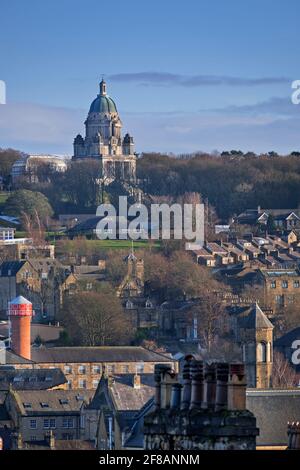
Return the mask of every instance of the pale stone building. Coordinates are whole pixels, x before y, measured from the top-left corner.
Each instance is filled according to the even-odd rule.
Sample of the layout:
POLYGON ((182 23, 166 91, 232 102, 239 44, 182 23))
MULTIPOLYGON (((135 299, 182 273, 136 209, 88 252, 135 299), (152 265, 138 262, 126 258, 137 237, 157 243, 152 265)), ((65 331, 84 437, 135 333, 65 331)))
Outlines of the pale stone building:
POLYGON ((246 368, 247 382, 248 388, 269 388, 271 385, 271 381, 273 361, 273 325, 258 305, 256 303, 251 309, 248 315, 239 319, 239 340, 242 347, 243 355, 243 359, 246 368))
POLYGON ((74 140, 74 153, 73 160, 90 158, 99 160, 102 171, 102 178, 105 184, 109 183, 116 179, 123 181, 131 182, 135 181, 136 175, 136 156, 134 152, 134 145, 133 138, 127 133, 122 139, 122 122, 119 116, 115 102, 107 95, 105 80, 100 81, 100 92, 92 102, 85 124, 85 139, 79 133, 74 140))

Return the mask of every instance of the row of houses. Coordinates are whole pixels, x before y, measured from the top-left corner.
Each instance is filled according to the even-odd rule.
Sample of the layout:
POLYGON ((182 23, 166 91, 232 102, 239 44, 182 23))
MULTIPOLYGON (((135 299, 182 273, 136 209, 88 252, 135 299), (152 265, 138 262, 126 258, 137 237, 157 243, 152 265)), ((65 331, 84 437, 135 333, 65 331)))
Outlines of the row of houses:
POLYGON ((246 238, 236 238, 226 242, 206 242, 203 248, 198 250, 193 250, 193 256, 198 263, 208 267, 213 268, 238 265, 267 268, 273 267, 282 268, 298 267, 300 263, 300 245, 296 231, 291 231, 284 237, 269 235, 265 237, 256 237, 251 235, 246 238))

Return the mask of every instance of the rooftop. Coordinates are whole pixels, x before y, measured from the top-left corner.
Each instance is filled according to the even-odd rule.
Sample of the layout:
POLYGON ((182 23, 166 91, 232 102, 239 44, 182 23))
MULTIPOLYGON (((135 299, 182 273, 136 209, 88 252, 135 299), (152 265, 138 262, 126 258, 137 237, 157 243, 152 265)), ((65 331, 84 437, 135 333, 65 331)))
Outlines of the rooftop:
POLYGON ((170 357, 153 351, 148 350, 142 347, 126 346, 118 346, 108 347, 100 346, 98 347, 61 347, 45 348, 47 347, 32 348, 32 352, 31 356, 33 361, 37 363, 60 363, 69 362, 73 363, 104 362, 166 362, 170 363, 172 361, 170 357))
POLYGON ((36 413, 44 414, 48 414, 52 412, 61 412, 65 413, 72 412, 79 412, 84 402, 88 403, 94 394, 94 390, 39 390, 23 391, 14 392, 14 393, 19 405, 22 415, 32 415, 36 413))

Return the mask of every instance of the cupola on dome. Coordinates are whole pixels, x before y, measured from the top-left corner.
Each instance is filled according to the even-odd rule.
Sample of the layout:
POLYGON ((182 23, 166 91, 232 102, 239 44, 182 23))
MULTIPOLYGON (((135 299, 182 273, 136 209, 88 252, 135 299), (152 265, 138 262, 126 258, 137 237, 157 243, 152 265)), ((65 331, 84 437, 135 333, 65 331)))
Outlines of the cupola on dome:
POLYGON ((89 112, 92 113, 117 113, 117 110, 116 105, 112 98, 109 97, 106 93, 106 84, 104 80, 103 79, 100 83, 100 92, 97 96, 96 98, 91 104, 89 112))

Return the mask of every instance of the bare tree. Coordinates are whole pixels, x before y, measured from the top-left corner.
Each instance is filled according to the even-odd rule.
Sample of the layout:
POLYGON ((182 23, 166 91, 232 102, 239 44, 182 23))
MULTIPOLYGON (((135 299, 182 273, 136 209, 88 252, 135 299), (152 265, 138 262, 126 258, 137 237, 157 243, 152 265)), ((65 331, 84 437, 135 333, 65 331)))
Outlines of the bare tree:
POLYGON ((202 343, 208 354, 213 353, 213 349, 218 341, 218 339, 226 333, 228 328, 227 313, 224 304, 218 295, 213 292, 208 292, 205 297, 203 297, 199 305, 190 311, 190 320, 197 319, 197 331, 198 337, 202 343))
POLYGON ((130 324, 125 314, 119 301, 112 290, 109 292, 80 292, 67 298, 61 315, 63 323, 69 336, 74 344, 90 346, 96 346, 128 344, 131 338, 132 328, 130 332, 130 324))
POLYGON ((281 352, 275 351, 273 357, 273 362, 272 375, 271 379, 273 388, 284 388, 282 389, 292 388, 296 386, 296 373, 289 363, 289 362, 281 352))

